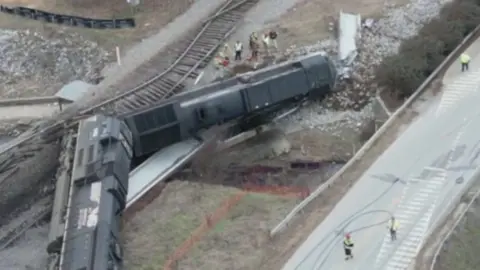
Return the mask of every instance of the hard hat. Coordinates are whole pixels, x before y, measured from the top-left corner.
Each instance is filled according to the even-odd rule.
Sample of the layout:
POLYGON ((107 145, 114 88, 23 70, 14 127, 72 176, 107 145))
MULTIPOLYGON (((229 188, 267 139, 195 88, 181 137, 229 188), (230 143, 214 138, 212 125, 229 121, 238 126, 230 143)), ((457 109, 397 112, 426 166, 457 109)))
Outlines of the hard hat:
POLYGON ((350 238, 351 237, 349 233, 348 232, 345 236, 346 238, 350 238))

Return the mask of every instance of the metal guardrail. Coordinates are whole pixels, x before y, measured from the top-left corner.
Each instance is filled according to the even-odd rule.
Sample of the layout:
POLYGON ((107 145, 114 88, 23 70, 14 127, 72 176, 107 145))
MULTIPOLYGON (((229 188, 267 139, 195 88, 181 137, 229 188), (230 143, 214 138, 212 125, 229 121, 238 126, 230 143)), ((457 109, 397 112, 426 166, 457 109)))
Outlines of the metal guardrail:
POLYGON ((72 101, 61 97, 53 96, 48 96, 46 97, 38 97, 28 98, 6 99, 0 99, 0 106, 12 106, 29 105, 46 104, 50 103, 69 104, 74 102, 72 101))
POLYGON ((451 65, 453 61, 455 61, 461 51, 465 50, 465 47, 469 45, 469 43, 477 39, 480 34, 480 24, 462 41, 430 75, 416 90, 402 106, 395 111, 391 116, 380 128, 359 150, 343 167, 328 180, 311 193, 311 195, 301 202, 276 226, 270 231, 270 236, 272 237, 285 228, 290 221, 305 207, 323 192, 327 189, 339 179, 341 179, 341 175, 360 160, 361 160, 366 153, 380 138, 393 124, 406 109, 411 106, 416 99, 420 96, 441 73, 445 71, 447 67, 451 65))
POLYGON ((74 102, 72 101, 61 97, 53 96, 48 96, 46 97, 40 97, 26 98, 4 99, 0 99, 0 107, 19 106, 38 105, 57 104, 59 107, 60 111, 63 110, 63 105, 66 104, 70 104, 74 102))

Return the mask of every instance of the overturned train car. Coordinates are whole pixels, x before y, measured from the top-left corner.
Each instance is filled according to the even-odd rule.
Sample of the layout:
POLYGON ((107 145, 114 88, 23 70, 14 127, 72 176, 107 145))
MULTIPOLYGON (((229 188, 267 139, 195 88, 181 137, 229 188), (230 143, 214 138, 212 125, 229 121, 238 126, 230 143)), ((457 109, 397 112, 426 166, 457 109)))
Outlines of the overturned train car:
POLYGON ((253 120, 262 119, 262 116, 278 110, 288 105, 297 103, 309 98, 322 98, 333 89, 337 75, 336 69, 330 59, 319 52, 305 57, 234 77, 227 80, 207 85, 198 89, 183 93, 163 102, 152 108, 122 116, 132 132, 135 143, 134 150, 136 156, 141 156, 149 154, 169 145, 192 137, 200 130, 236 119, 250 127, 261 123, 253 120))
POLYGON ((234 120, 246 122, 258 116, 265 115, 291 104, 297 103, 309 98, 321 98, 332 90, 337 76, 334 66, 328 58, 318 53, 303 58, 242 75, 220 82, 214 83, 174 97, 152 108, 117 118, 100 115, 93 116, 80 122, 76 139, 76 146, 71 176, 67 186, 63 186, 56 196, 55 203, 59 204, 58 213, 57 224, 51 224, 49 252, 55 254, 54 269, 67 270, 79 270, 100 269, 104 270, 122 269, 122 251, 119 238, 121 212, 125 207, 128 188, 128 178, 130 166, 134 155, 138 157, 147 155, 169 145, 196 135, 200 131, 211 126, 234 120))
POLYGON ((132 134, 124 122, 115 118, 97 115, 80 122, 76 142, 76 147, 64 224, 65 228, 63 238, 54 243, 62 245, 55 269, 64 270, 78 270, 99 269, 106 270, 121 269, 122 261, 122 251, 119 238, 121 213, 125 207, 128 188, 128 178, 132 155, 132 134))

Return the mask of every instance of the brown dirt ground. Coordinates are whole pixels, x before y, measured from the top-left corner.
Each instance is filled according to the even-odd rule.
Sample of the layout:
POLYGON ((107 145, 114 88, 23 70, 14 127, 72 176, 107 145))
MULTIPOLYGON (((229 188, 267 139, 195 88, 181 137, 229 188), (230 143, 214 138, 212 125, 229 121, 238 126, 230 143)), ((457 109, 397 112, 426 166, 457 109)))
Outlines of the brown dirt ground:
POLYGON ((362 142, 359 141, 358 134, 350 128, 345 128, 336 136, 331 134, 331 132, 314 129, 304 130, 285 135, 277 130, 266 132, 243 143, 217 154, 219 160, 215 159, 214 163, 221 162, 227 163, 232 162, 243 164, 254 164, 260 162, 265 162, 265 159, 270 160, 267 149, 265 146, 274 143, 276 139, 286 138, 290 144, 291 148, 287 155, 273 158, 273 160, 318 160, 322 161, 335 160, 347 160, 352 154, 355 147, 360 147, 362 142))
MULTIPOLYGON (((304 45, 313 44, 317 42, 334 36, 336 26, 335 25, 340 11, 355 13, 362 15, 362 17, 380 17, 385 4, 385 0, 361 0, 357 1, 345 0, 306 0, 297 4, 288 12, 275 21, 270 23, 267 27, 277 29, 279 33, 279 38, 278 43, 281 48, 286 48, 292 45, 304 45), (333 26, 333 31, 328 30, 333 26)), ((408 3, 408 0, 394 0, 391 5, 404 5, 408 3)))
MULTIPOLYGON (((207 184, 176 181, 169 183, 160 196, 126 223, 124 229, 126 260, 127 269, 157 270, 162 269, 167 259, 192 233, 205 219, 206 215, 211 215, 217 209, 230 197, 241 191, 237 189, 207 184)), ((278 218, 286 214, 298 201, 294 198, 287 198, 269 195, 249 193, 245 196, 227 213, 225 217, 210 230, 189 252, 189 256, 179 262, 178 269, 228 269, 223 267, 222 261, 237 265, 245 260, 247 264, 251 261, 243 256, 231 256, 238 250, 250 251, 257 249, 261 253, 261 248, 266 242, 268 228, 278 222, 278 218)), ((247 252, 243 255, 258 258, 255 254, 247 252)))
MULTIPOLYGON (((227 176, 220 174, 215 175, 207 174, 200 180, 191 176, 186 179, 169 183, 159 196, 143 209, 129 217, 124 228, 127 269, 159 269, 168 257, 198 226, 206 215, 214 211, 226 198, 240 190, 236 188, 223 186, 220 179, 227 176), (171 233, 157 233, 168 231, 171 233), (205 179, 211 177, 215 179, 205 179)), ((257 193, 248 195, 211 231, 178 263, 180 269, 233 269, 256 269, 266 255, 270 241, 267 236, 269 229, 277 223, 298 203, 299 199, 257 193), (215 262, 215 268, 211 267, 215 262)), ((216 170, 224 169, 233 163, 241 165, 262 164, 281 166, 292 160, 326 160, 343 158, 348 159, 352 151, 352 144, 317 130, 312 129, 307 132, 285 135, 273 130, 209 157, 216 170), (271 159, 270 145, 286 139, 291 143, 290 153, 271 159), (326 145, 327 141, 336 143, 326 145), (315 143, 318 147, 311 147, 315 143)), ((289 179, 290 185, 314 188, 329 177, 325 171, 309 172, 305 173, 289 174, 296 179, 289 179)))
POLYGON ((142 0, 140 5, 135 10, 130 7, 125 0, 105 0, 101 1, 91 0, 59 0, 55 1, 49 0, 0 0, 0 4, 11 6, 25 6, 55 13, 82 16, 92 18, 118 18, 135 17, 138 27, 131 29, 107 30, 96 30, 73 27, 65 27, 52 24, 47 24, 32 20, 25 20, 20 17, 4 14, 0 14, 0 27, 14 29, 31 29, 47 35, 53 35, 58 31, 69 31, 79 33, 89 40, 96 42, 101 46, 107 49, 112 49, 117 45, 124 47, 128 47, 155 33, 179 15, 186 11, 193 2, 193 0, 142 0))
POLYGON ((286 215, 290 210, 298 201, 294 199, 261 194, 250 193, 244 199, 231 210, 227 217, 215 226, 189 253, 187 257, 178 263, 177 269, 193 270, 228 269, 249 269, 254 270, 261 269, 257 267, 260 257, 265 256, 265 247, 269 245, 269 237, 268 230, 273 226, 280 221, 282 216, 286 215))
MULTIPOLYGON (((202 221, 206 215, 214 211, 226 198, 240 190, 236 188, 219 185, 226 176, 222 174, 207 174, 200 179, 189 178, 169 183, 159 196, 143 209, 129 217, 124 227, 125 245, 128 269, 160 269, 166 259, 195 229, 202 221), (157 233, 170 231, 170 233, 157 233)), ((268 236, 269 230, 277 223, 299 202, 301 198, 289 198, 259 193, 249 193, 229 212, 227 216, 202 238, 177 264, 177 269, 279 269, 263 267, 265 259, 271 256, 271 240, 268 236)), ((285 135, 275 130, 269 131, 224 151, 210 155, 209 159, 215 171, 225 170, 230 164, 245 165, 258 164, 282 166, 293 160, 317 160, 348 159, 352 153, 352 142, 316 129, 285 135), (272 158, 270 145, 286 140, 291 144, 290 153, 272 158)), ((328 178, 332 174, 322 170, 303 173, 289 174, 288 185, 298 187, 313 189, 328 178)), ((269 176, 266 180, 268 184, 278 184, 278 179, 269 176)), ((357 148, 362 143, 357 139, 357 148)), ((353 134, 348 129, 344 133, 353 134)))
POLYGON ((234 193, 236 189, 210 187, 205 185, 174 181, 167 186, 159 197, 141 211, 136 213, 135 217, 126 222, 124 228, 126 263, 127 269, 140 269, 144 270, 151 269, 161 269, 166 259, 174 249, 182 243, 194 229, 200 225, 205 215, 209 214, 212 210, 219 206, 220 203, 234 193))

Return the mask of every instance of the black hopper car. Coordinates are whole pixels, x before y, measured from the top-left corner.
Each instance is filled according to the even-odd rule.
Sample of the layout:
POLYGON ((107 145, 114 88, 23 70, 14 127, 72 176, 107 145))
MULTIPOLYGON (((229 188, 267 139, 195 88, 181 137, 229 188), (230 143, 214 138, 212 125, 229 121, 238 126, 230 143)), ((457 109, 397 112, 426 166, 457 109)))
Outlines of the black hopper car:
POLYGON ((197 89, 183 93, 161 103, 154 107, 123 116, 133 135, 135 157, 143 156, 157 151, 162 148, 194 136, 201 130, 211 126, 235 120, 249 128, 259 125, 264 116, 290 105, 304 101, 305 99, 322 98, 332 90, 336 81, 337 71, 329 58, 320 53, 316 53, 298 59, 244 74, 219 82, 213 83, 197 89))
POLYGON ((120 221, 121 213, 125 207, 128 188, 128 178, 132 155, 132 134, 124 122, 115 118, 97 115, 81 121, 78 131, 71 181, 65 224, 65 231, 57 269, 64 270, 82 270, 97 269, 108 270, 121 269, 122 261, 122 249, 119 241, 120 221))

